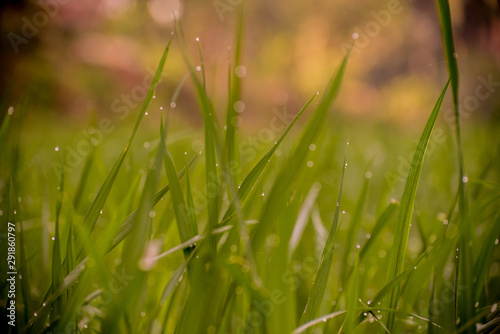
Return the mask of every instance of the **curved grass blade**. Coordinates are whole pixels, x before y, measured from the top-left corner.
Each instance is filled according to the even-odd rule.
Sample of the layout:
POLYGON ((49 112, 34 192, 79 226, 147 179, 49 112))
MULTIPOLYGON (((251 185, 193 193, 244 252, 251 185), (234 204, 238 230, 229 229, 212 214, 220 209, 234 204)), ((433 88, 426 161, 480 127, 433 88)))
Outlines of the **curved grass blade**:
MULTIPOLYGON (((425 127, 418 144, 408 176, 401 200, 401 206, 398 215, 393 245, 390 253, 387 281, 391 281, 403 272, 404 259, 408 242, 411 220, 413 212, 415 197, 419 179, 422 168, 425 155, 436 120, 447 88, 450 81, 448 80, 440 96, 437 101, 425 127)), ((399 283, 394 286, 394 288, 391 293, 388 304, 390 308, 397 309, 400 287, 399 283)), ((386 326, 392 332, 394 321, 394 314, 389 313, 387 319, 386 326)))
MULTIPOLYGON (((267 164, 273 155, 289 132, 293 126, 318 94, 314 94, 311 98, 302 108, 290 123, 280 137, 271 148, 252 169, 247 175, 241 184, 238 190, 238 197, 241 202, 244 201, 259 178, 267 164)), ((235 211, 235 208, 233 204, 231 204, 224 214, 221 224, 228 221, 230 217, 234 215, 235 211)))

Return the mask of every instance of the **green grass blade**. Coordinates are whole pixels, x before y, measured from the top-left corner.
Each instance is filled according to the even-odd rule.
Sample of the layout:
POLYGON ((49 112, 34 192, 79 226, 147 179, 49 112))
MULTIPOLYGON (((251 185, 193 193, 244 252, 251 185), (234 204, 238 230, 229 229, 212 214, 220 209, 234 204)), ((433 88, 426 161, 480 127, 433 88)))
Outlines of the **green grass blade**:
MULTIPOLYGON (((185 203, 180 184, 172 158, 166 146, 162 149, 165 151, 164 158, 164 165, 170 187, 170 194, 171 196, 178 229, 181 241, 183 242, 191 238, 195 235, 191 219, 188 215, 188 211, 185 203)), ((162 137, 167 136, 162 124, 162 137)))
MULTIPOLYGON (((246 176, 240 186, 238 190, 238 199, 242 202, 246 199, 251 190, 254 186, 262 173, 267 164, 293 126, 318 94, 314 94, 311 98, 302 108, 290 123, 284 131, 279 138, 271 148, 259 161, 246 176)), ((233 203, 226 211, 222 220, 223 222, 227 222, 229 217, 230 217, 235 213, 235 209, 233 203)))
POLYGON ((231 62, 230 62, 228 74, 228 103, 226 115, 226 143, 227 161, 230 163, 239 163, 239 159, 237 147, 237 126, 234 120, 237 115, 237 113, 234 107, 234 103, 241 100, 241 88, 242 78, 237 74, 235 69, 240 66, 242 57, 244 40, 244 14, 243 3, 238 7, 235 24, 236 26, 235 32, 234 47, 234 58, 232 64, 235 64, 233 69, 231 72, 231 62))
POLYGON ((380 234, 383 229, 386 225, 394 216, 396 214, 399 207, 399 203, 394 201, 390 203, 384 211, 380 215, 375 224, 375 225, 370 234, 370 238, 366 242, 363 247, 360 253, 360 260, 362 261, 369 252, 373 244, 380 234))
MULTIPOLYGON (((56 201, 56 206, 55 229, 52 262, 52 284, 53 290, 61 284, 63 279, 63 271, 61 259, 60 242, 60 220, 62 205, 62 199, 64 191, 64 171, 62 171, 60 178, 60 184, 58 188, 57 196, 56 201)), ((51 309, 50 318, 51 323, 60 316, 62 310, 63 302, 62 298, 55 299, 55 301, 51 309)))
POLYGON ((312 320, 318 316, 328 282, 328 280, 332 263, 334 251, 336 235, 339 223, 339 216, 342 191, 344 176, 345 176, 347 148, 343 166, 338 197, 335 209, 334 218, 326 243, 324 247, 319 266, 315 277, 314 282, 301 318, 299 324, 302 325, 312 320))
POLYGON ((349 266, 349 257, 354 247, 358 230, 359 230, 359 225, 362 218, 363 208, 367 197, 369 180, 367 177, 364 182, 358 199, 354 210, 348 231, 347 238, 345 244, 345 250, 342 263, 344 264, 343 276, 343 280, 346 284, 347 275, 352 269, 350 264, 349 266))
MULTIPOLYGON (((102 185, 97 195, 85 217, 84 224, 87 228, 89 233, 92 231, 96 223, 100 213, 104 205, 122 164, 128 152, 130 146, 134 138, 144 116, 153 98, 156 85, 159 83, 166 59, 168 54, 172 39, 172 37, 167 44, 159 63, 147 95, 143 103, 139 114, 131 135, 125 147, 113 166, 102 185)), ((75 242, 77 253, 78 255, 82 248, 80 239, 76 239, 75 242)))
POLYGON ((292 182, 301 170, 309 151, 309 147, 316 138, 325 121, 326 117, 331 106, 339 92, 350 52, 348 52, 343 59, 337 72, 332 78, 319 104, 305 128, 297 145, 289 158, 289 162, 281 170, 270 192, 269 199, 266 203, 262 214, 262 218, 259 224, 256 228, 252 240, 252 249, 257 250, 262 249, 262 245, 267 236, 267 233, 274 224, 286 205, 288 190, 292 182))
MULTIPOLYGON (((214 110, 212 105, 206 93, 204 81, 201 83, 191 62, 189 56, 181 25, 177 21, 176 26, 181 52, 193 80, 197 95, 198 103, 202 113, 204 122, 205 142, 206 174, 205 172, 206 182, 206 189, 208 213, 208 223, 207 228, 212 229, 218 223, 219 205, 220 187, 217 166, 217 159, 216 152, 220 153, 222 148, 220 134, 217 130, 218 128, 214 110)), ((216 240, 214 237, 209 244, 210 252, 213 256, 216 250, 216 240)), ((205 77, 203 59, 202 60, 203 79, 205 77)), ((200 45, 200 58, 202 56, 200 45)))
MULTIPOLYGON (((448 87, 449 81, 448 81, 436 103, 432 112, 428 120, 418 144, 408 176, 401 201, 401 205, 398 215, 393 245, 390 254, 387 281, 389 282, 402 273, 409 235, 411 219, 412 217, 416 192, 420 175, 423 165, 425 155, 436 120, 446 91, 448 87)), ((389 308, 397 309, 400 288, 398 283, 392 291, 389 301, 389 308)), ((391 332, 394 324, 394 314, 388 313, 386 325, 391 332)))
MULTIPOLYGON (((196 217, 194 201, 193 198, 191 188, 189 173, 186 173, 186 208, 188 217, 190 222, 192 226, 193 232, 196 236, 198 233, 198 229, 196 217)), ((186 164, 185 169, 188 170, 188 164, 186 160, 186 164)))

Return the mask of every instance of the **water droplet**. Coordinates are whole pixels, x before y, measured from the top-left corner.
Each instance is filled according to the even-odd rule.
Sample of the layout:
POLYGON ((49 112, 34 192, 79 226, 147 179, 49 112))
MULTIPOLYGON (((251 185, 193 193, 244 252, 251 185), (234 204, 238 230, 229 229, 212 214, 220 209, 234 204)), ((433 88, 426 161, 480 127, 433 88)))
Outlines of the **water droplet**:
POLYGON ((368 302, 367 300, 367 305, 370 305, 371 303, 370 299, 368 302))
POLYGON ((42 306, 45 307, 46 305, 45 301, 43 304, 42 302, 42 306))
POLYGON ((36 318, 38 316, 37 312, 35 312, 34 315, 36 318))
POLYGON ((307 164, 308 167, 313 167, 314 164, 313 161, 308 161, 307 164))
POLYGON ((54 241, 55 239, 55 237, 50 238, 54 241))
POLYGON ((265 196, 265 195, 264 191, 261 195, 264 196, 265 196))
POLYGON ((318 90, 316 94, 319 95, 320 93, 318 90))
POLYGON ((467 183, 468 181, 468 177, 467 176, 463 176, 462 181, 463 183, 467 183))
POLYGON ((196 71, 200 72, 201 70, 201 66, 196 66, 196 71))
POLYGON ((349 145, 349 142, 347 142, 346 145, 349 145))
POLYGON ((145 112, 146 117, 148 114, 148 112, 145 112))
POLYGON ((57 146, 53 149, 57 152, 60 150, 59 146, 57 146))
POLYGON ((141 317, 145 317, 146 313, 145 315, 145 312, 142 312, 140 313, 141 317))
POLYGON ((196 37, 195 39, 198 43, 200 41, 199 37, 196 37))
POLYGON ((176 103, 175 102, 171 102, 170 107, 172 108, 176 108, 176 103))
POLYGON ((499 239, 498 238, 494 240, 496 241, 494 242, 496 246, 497 245, 499 244, 499 239))
POLYGON ((476 302, 474 306, 477 308, 479 306, 479 302, 476 302))
POLYGON ((239 185, 238 188, 239 190, 241 187, 241 185, 239 185))
POLYGON ((230 248, 230 249, 232 252, 236 252, 238 249, 239 248, 235 245, 232 245, 230 248))
POLYGON ((309 146, 309 150, 312 151, 314 151, 316 149, 316 145, 314 144, 310 144, 309 146))
POLYGON ((448 220, 446 219, 444 219, 443 222, 444 225, 448 225, 448 220))
POLYGON ((103 214, 103 210, 100 210, 100 214, 103 214))
POLYGON ((163 107, 160 107, 160 110, 163 110, 163 107))
POLYGON ((339 207, 340 205, 339 201, 338 203, 337 201, 336 206, 339 207))
POLYGON ((367 316, 367 313, 365 312, 364 311, 363 316, 367 316))
POLYGON ((14 111, 14 109, 11 105, 11 107, 9 107, 8 111, 8 115, 13 115, 14 111))
POLYGON ((87 329, 89 327, 87 326, 89 325, 85 324, 82 326, 87 329))
POLYGON ((245 109, 245 103, 241 101, 236 101, 233 105, 234 110, 239 113, 242 113, 245 109))
POLYGON ((369 179, 373 176, 372 175, 371 171, 367 171, 365 174, 365 178, 369 179))
POLYGON ((359 34, 355 32, 355 33, 352 34, 352 38, 353 40, 357 40, 359 38, 359 34))
POLYGON ((147 140, 146 142, 144 142, 143 146, 145 147, 143 148, 147 148, 146 149, 150 147, 150 144, 147 140))
POLYGON ((217 166, 219 166, 217 162, 216 165, 217 166))
POLYGON ((345 214, 347 212, 344 210, 343 209, 342 214, 345 214))
POLYGON ((247 72, 247 70, 245 66, 240 65, 235 68, 235 75, 240 78, 242 78, 246 76, 247 72))
POLYGON ((152 209, 149 213, 149 217, 154 218, 156 216, 156 212, 153 210, 152 209))
POLYGON ((356 244, 356 248, 359 249, 360 249, 360 245, 358 244, 356 244))
POLYGON ((323 322, 326 322, 327 320, 326 316, 325 318, 324 316, 322 319, 323 322))
POLYGON ((154 95, 153 98, 154 99, 157 97, 154 95))
POLYGON ((371 237, 372 236, 368 233, 367 235, 366 233, 366 239, 370 239, 371 237))
POLYGON ((417 268, 417 266, 413 266, 415 267, 412 269, 416 270, 417 268))

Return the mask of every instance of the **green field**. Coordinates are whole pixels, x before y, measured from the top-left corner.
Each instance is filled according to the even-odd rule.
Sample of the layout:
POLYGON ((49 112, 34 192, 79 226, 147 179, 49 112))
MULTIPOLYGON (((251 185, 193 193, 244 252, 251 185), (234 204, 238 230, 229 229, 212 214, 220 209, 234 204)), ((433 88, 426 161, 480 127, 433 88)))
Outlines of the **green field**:
POLYGON ((500 246, 500 142, 496 74, 481 77, 474 95, 460 96, 458 68, 468 68, 456 58, 448 0, 438 0, 437 5, 446 67, 439 85, 412 126, 349 115, 336 108, 336 100, 342 98, 343 84, 355 70, 350 59, 358 41, 351 41, 321 91, 312 91, 297 110, 277 108, 263 126, 246 128, 241 118, 243 89, 240 59, 244 45, 244 7, 236 8, 235 38, 225 87, 212 87, 203 59, 204 41, 185 41, 181 22, 176 22, 174 35, 166 37, 164 52, 156 55, 156 72, 143 90, 145 96, 136 107, 120 101, 109 115, 92 110, 88 124, 38 110, 29 92, 15 105, 6 94, 1 101, 3 117, 0 129, 0 157, 1 286, 2 333, 374 333, 497 333, 500 329, 500 246), (162 73, 172 57, 183 59, 189 75, 176 77, 177 86, 162 85, 162 73), (481 104, 486 93, 497 105, 488 110, 489 120, 469 116, 462 104, 474 100, 481 104), (188 108, 203 121, 193 125, 182 114, 188 108), (221 102, 210 94, 214 91, 226 98, 221 102), (191 104, 183 102, 188 91, 191 104))

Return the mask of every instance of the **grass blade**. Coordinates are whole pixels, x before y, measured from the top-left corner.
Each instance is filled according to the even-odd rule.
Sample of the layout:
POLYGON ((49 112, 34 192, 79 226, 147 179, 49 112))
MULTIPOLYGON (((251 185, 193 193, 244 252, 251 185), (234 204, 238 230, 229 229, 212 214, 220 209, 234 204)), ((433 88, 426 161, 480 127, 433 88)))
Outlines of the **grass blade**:
POLYGON ((318 270, 317 270, 312 289, 310 293, 303 313, 299 324, 302 325, 312 320, 318 316, 328 282, 333 257, 336 234, 338 228, 340 207, 343 183, 346 166, 347 147, 343 166, 338 197, 335 209, 334 218, 321 258, 318 270))
MULTIPOLYGON (((417 147, 402 196, 400 209, 398 215, 394 240, 389 260, 387 280, 389 282, 402 273, 409 235, 411 219, 412 217, 416 192, 420 175, 423 165, 424 158, 437 117, 446 91, 448 87, 449 81, 448 81, 436 103, 422 134, 417 147)), ((397 309, 400 288, 398 283, 392 290, 389 301, 389 308, 397 309)), ((394 324, 394 313, 389 313, 387 319, 386 326, 391 332, 394 324)))

